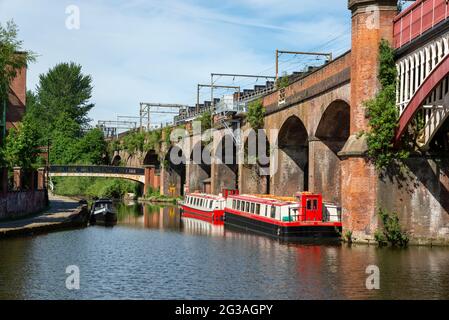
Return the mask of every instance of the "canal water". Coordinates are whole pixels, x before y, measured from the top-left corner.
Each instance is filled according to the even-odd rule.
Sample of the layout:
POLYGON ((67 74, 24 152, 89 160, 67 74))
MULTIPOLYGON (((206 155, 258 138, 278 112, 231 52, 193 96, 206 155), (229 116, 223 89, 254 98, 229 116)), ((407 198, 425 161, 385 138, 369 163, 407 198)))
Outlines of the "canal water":
POLYGON ((123 203, 117 204, 118 225, 108 228, 97 226, 27 238, 0 240, 0 299, 276 299, 449 299, 449 248, 411 247, 404 249, 378 248, 374 246, 287 244, 262 236, 237 231, 189 219, 180 219, 179 210, 173 206, 164 207, 123 203), (76 265, 80 273, 80 290, 67 290, 66 285, 66 267, 76 265), (366 285, 367 269, 369 265, 377 266, 379 270, 380 289, 367 290, 366 285))

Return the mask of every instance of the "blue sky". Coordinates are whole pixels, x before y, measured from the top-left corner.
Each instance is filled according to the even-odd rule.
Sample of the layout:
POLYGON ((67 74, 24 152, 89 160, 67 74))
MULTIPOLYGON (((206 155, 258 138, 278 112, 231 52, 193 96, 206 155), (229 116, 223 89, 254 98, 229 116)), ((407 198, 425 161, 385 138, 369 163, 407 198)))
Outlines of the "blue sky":
MULTIPOLYGON (((73 61, 82 65, 84 72, 93 75, 94 91, 92 101, 96 105, 89 115, 95 122, 99 120, 115 120, 117 115, 138 115, 139 101, 192 104, 196 102, 196 84, 210 82, 210 72, 274 75, 274 52, 276 48, 287 50, 308 50, 332 52, 337 56, 350 48, 350 14, 347 8, 347 0, 203 0, 81 0, 77 1, 45 0, 0 0, 0 20, 2 24, 13 18, 20 28, 19 37, 24 40, 24 47, 39 54, 38 61, 30 66, 27 85, 29 89, 34 89, 38 80, 38 76, 59 62, 73 61), (80 10, 80 30, 68 30, 64 24, 68 15, 64 12, 69 5, 77 5, 80 10)), ((312 63, 316 61, 293 56, 281 56, 281 72, 299 70, 306 63, 312 63)), ((252 85, 256 80, 232 79, 219 79, 220 84, 252 85)), ((201 96, 202 100, 210 98, 210 93, 204 89, 201 96)))

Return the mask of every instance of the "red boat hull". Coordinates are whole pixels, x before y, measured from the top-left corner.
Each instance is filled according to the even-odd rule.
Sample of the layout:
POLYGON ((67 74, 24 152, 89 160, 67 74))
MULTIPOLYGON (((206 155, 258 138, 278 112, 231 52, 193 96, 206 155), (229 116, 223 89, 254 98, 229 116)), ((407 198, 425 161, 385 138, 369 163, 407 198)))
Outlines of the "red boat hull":
POLYGON ((181 208, 182 212, 182 216, 186 217, 214 223, 223 223, 224 211, 225 210, 220 210, 206 211, 193 208, 190 207, 182 204, 181 208))
POLYGON ((342 226, 341 222, 283 222, 273 219, 249 214, 228 208, 226 208, 225 225, 229 225, 264 234, 278 238, 285 239, 320 238, 332 238, 337 239, 340 237, 342 226))

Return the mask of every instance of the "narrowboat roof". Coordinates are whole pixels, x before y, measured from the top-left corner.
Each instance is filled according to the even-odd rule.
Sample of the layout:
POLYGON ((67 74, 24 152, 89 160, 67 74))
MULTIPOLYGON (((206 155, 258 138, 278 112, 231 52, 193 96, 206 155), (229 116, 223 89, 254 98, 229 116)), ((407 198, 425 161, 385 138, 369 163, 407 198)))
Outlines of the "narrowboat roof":
POLYGON ((242 194, 240 195, 229 195, 229 199, 230 198, 238 200, 251 201, 259 203, 279 206, 290 205, 299 203, 292 197, 280 197, 272 195, 258 195, 246 194, 242 194))
POLYGON ((185 195, 187 196, 191 196, 203 198, 207 199, 220 200, 225 200, 224 197, 217 195, 208 194, 202 193, 189 193, 185 195))

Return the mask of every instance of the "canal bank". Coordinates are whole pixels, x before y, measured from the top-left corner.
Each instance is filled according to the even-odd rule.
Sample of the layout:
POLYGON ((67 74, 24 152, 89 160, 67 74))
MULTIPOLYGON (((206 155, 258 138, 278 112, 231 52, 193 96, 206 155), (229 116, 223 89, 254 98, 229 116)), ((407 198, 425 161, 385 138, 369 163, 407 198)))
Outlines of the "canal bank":
POLYGON ((49 198, 50 204, 48 209, 44 212, 31 217, 5 221, 0 221, 0 239, 9 237, 26 236, 30 236, 38 234, 67 229, 76 228, 87 226, 88 216, 88 210, 87 205, 81 204, 75 199, 60 196, 50 195, 49 198))

